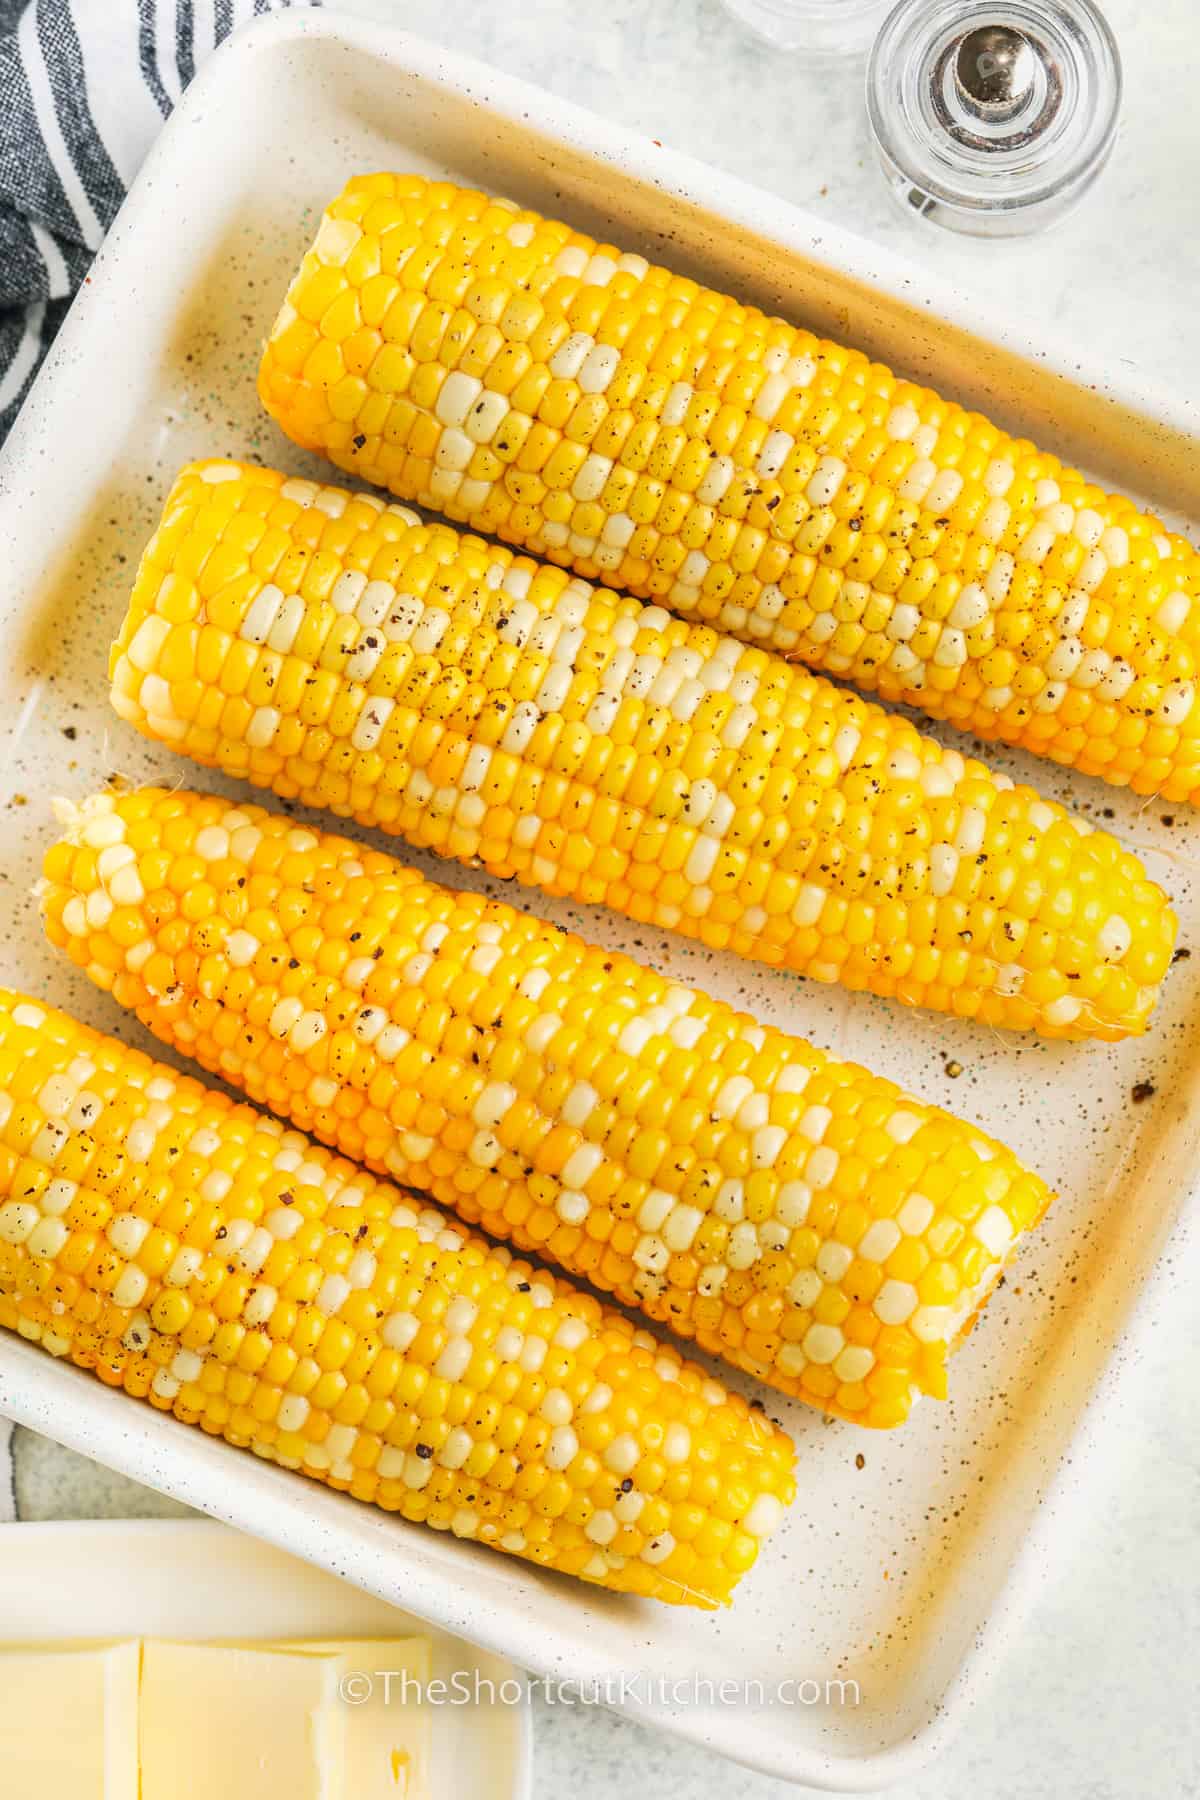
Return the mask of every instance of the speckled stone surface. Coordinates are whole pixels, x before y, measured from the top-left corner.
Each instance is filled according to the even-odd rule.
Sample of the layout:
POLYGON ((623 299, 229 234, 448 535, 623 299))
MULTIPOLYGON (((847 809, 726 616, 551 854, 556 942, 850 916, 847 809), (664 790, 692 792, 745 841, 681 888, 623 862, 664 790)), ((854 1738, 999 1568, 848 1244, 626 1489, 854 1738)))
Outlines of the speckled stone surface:
MULTIPOLYGON (((617 0, 584 9, 560 0, 524 0, 507 8, 470 0, 347 0, 343 11, 398 23, 465 50, 919 258, 958 285, 1021 304, 1031 321, 1067 333, 1091 353, 1120 357, 1200 393, 1200 339, 1185 327, 1200 274, 1200 196, 1184 172, 1195 163, 1195 123, 1186 99, 1200 63, 1192 0, 1109 0, 1125 53, 1129 86, 1122 139, 1102 186, 1052 237, 995 247, 930 234, 896 213, 875 174, 859 101, 860 73, 775 58, 743 37, 712 0, 617 0)), ((1200 1333, 1193 1306, 1182 1300, 1128 1377, 1129 1409, 1118 1465, 1097 1481, 1091 1507, 1033 1613, 1013 1637, 1001 1670, 952 1750, 920 1778, 892 1791, 903 1800, 957 1800, 965 1790, 982 1799, 1183 1800, 1199 1791, 1200 1737, 1192 1671, 1200 1630, 1200 1453, 1195 1379, 1200 1333)), ((536 1795, 570 1793, 573 1800, 618 1800, 632 1781, 661 1800, 719 1794, 723 1800, 778 1800, 791 1791, 596 1709, 537 1706, 536 1795)), ((21 1431, 15 1455, 17 1507, 26 1519, 159 1514, 183 1510, 21 1431)), ((820 1607, 819 1587, 797 1590, 796 1607, 820 1607)))

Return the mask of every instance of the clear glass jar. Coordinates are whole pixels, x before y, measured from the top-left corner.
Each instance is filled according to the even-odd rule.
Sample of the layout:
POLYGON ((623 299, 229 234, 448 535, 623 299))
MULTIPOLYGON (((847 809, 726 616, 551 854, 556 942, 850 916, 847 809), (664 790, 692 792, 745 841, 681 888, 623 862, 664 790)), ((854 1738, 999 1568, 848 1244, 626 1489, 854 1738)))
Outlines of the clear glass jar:
POLYGON ((778 49, 805 54, 814 58, 865 55, 894 0, 722 0, 725 10, 758 37, 778 49))
POLYGON ((1115 140, 1121 95, 1121 64, 1115 39, 1092 0, 900 0, 874 42, 867 73, 867 108, 883 172, 904 207, 950 229, 983 237, 1030 233, 1053 223, 1081 198, 1105 165, 1115 140))

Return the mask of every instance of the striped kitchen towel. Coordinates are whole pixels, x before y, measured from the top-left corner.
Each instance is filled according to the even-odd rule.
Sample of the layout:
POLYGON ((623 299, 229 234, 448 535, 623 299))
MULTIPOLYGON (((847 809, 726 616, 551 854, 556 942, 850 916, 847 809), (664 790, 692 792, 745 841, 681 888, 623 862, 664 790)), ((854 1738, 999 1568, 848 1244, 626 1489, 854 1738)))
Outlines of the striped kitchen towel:
MULTIPOLYGON (((0 437, 2 441, 92 259, 158 129, 204 57, 239 25, 263 13, 321 3, 317 0, 0 0, 0 437)), ((6 1484, 0 1465, 0 1497, 6 1484)))

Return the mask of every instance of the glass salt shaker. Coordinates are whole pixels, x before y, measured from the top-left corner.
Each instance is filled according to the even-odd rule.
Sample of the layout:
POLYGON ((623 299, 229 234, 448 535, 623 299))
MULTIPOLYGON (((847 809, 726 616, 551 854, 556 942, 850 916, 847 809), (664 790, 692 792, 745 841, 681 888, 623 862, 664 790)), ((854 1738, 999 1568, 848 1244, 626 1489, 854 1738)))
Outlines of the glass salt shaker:
POLYGON ((722 0, 725 10, 759 38, 775 48, 821 60, 841 56, 864 56, 895 0, 722 0))
POLYGON ((900 0, 874 42, 867 73, 867 107, 884 176, 904 207, 944 227, 978 236, 1012 236, 1036 231, 1056 221, 1081 198, 1103 168, 1115 141, 1121 94, 1121 65, 1115 38, 1092 0, 900 0))

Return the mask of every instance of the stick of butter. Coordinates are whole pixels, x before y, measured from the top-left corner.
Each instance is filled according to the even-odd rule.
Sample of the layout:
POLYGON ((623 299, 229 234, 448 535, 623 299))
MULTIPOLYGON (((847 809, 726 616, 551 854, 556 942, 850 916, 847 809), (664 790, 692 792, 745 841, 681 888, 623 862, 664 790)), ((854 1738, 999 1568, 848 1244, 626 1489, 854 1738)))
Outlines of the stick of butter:
POLYGON ((346 1800, 430 1800, 432 1738, 431 1711, 424 1697, 431 1673, 431 1647, 428 1638, 398 1640, 337 1640, 301 1641, 272 1647, 300 1655, 333 1659, 340 1702, 341 1749, 346 1800))
POLYGON ((5 1800, 138 1800, 137 1716, 140 1644, 133 1642, 61 1650, 15 1649, 0 1652, 0 1790, 5 1800))
POLYGON ((339 1736, 342 1720, 335 1656, 302 1656, 271 1648, 148 1641, 144 1646, 140 1718, 141 1800, 357 1800, 352 1783, 343 1783, 339 1736))

